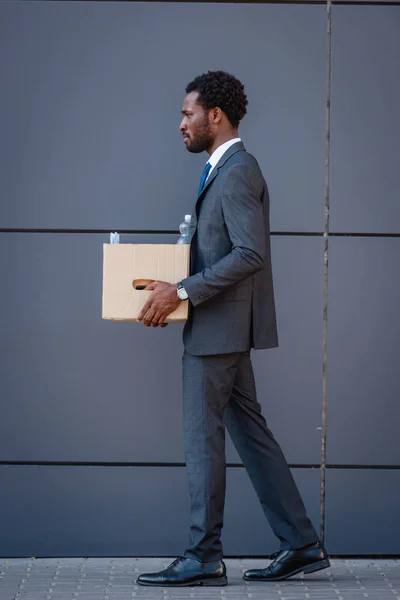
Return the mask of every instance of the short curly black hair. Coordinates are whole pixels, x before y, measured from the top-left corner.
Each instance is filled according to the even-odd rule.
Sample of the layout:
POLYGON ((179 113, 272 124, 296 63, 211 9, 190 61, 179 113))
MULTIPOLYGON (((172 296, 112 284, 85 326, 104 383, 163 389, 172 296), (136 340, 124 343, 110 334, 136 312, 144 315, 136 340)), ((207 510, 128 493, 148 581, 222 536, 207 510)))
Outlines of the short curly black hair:
POLYGON ((237 128, 247 111, 246 107, 248 103, 247 97, 244 90, 244 86, 237 78, 230 74, 223 71, 210 71, 197 77, 187 85, 186 90, 187 94, 195 91, 199 93, 198 102, 207 110, 218 107, 225 113, 229 121, 233 127, 237 128))

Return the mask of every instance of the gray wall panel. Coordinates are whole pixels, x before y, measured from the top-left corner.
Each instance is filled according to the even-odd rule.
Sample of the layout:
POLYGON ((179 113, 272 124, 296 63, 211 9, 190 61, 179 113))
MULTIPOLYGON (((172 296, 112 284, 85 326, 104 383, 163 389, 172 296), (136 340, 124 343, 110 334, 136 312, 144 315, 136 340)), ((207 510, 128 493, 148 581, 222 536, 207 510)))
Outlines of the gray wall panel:
MULTIPOLYGON (((62 234, 2 233, 0 237, 0 254, 10 259, 0 262, 0 278, 8 285, 0 297, 0 329, 2 333, 0 376, 5 402, 0 423, 0 453, 4 461, 68 461, 183 462, 181 434, 181 385, 182 325, 176 324, 163 329, 148 329, 138 324, 112 323, 101 319, 102 244, 108 236, 99 234, 62 234)), ((253 352, 260 401, 268 421, 291 463, 318 463, 320 459, 320 395, 322 316, 322 238, 273 238, 273 257, 281 347, 275 351, 253 352)), ((144 236, 123 236, 123 241, 172 243, 177 236, 144 236)), ((240 460, 228 442, 228 460, 236 462, 240 460)))
POLYGON ((398 76, 398 57, 400 53, 400 7, 346 6, 334 6, 332 16, 332 84, 331 117, 331 176, 330 231, 361 232, 389 232, 400 233, 400 207, 398 189, 398 177, 400 122, 398 107, 400 103, 400 80, 398 76))
MULTIPOLYGON (((1 234, 0 241, 2 255, 9 254, 10 262, 0 264, 2 280, 8 280, 8 293, 1 298, 1 328, 3 339, 1 350, 1 378, 4 396, 10 400, 0 425, 0 454, 4 460, 46 460, 87 461, 124 460, 129 461, 154 460, 176 460, 181 454, 176 417, 180 410, 181 381, 180 366, 182 351, 181 336, 182 324, 175 324, 163 329, 149 329, 137 323, 115 323, 101 319, 102 267, 102 243, 107 240, 107 235, 55 234, 1 234)), ((177 236, 125 236, 126 241, 171 243, 177 236)))
POLYGON ((369 555, 389 554, 400 555, 400 543, 398 535, 399 523, 400 470, 338 470, 328 469, 326 481, 326 543, 328 551, 332 554, 369 555))
POLYGON ((400 251, 400 239, 376 238, 334 238, 329 241, 328 354, 327 460, 332 464, 389 464, 400 465, 400 439, 398 433, 398 424, 400 416, 399 399, 400 372, 398 342, 400 335, 399 313, 400 297, 398 258, 400 251))
POLYGON ((0 3, 0 76, 7 84, 2 91, 0 105, 2 140, 0 155, 0 224, 5 228, 177 229, 183 214, 191 211, 206 155, 192 156, 185 150, 178 128, 185 85, 195 76, 210 69, 225 69, 242 78, 249 94, 249 111, 240 130, 248 150, 257 156, 272 193, 272 228, 285 231, 322 231, 323 225, 325 118, 324 108, 326 35, 325 6, 298 6, 219 4, 66 2, 0 3))
MULTIPOLYGON (((0 466, 0 486, 4 490, 0 520, 0 557, 27 556, 152 556, 174 556, 182 553, 188 542, 189 528, 189 499, 185 469, 181 467, 112 467, 0 466)), ((280 545, 269 527, 244 469, 230 468, 227 477, 226 516, 223 535, 225 555, 269 555, 280 545)), ((316 527, 318 527, 319 471, 295 470, 294 474, 316 527)))

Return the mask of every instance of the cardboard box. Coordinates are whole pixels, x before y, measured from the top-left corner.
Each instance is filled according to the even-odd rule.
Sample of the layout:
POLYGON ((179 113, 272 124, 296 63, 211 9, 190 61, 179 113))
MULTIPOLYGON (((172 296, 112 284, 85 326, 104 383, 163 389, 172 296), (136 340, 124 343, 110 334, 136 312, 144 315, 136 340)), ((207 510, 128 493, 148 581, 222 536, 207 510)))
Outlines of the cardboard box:
MULTIPOLYGON (((190 244, 103 244, 103 281, 102 318, 117 321, 136 321, 141 309, 152 292, 143 290, 145 285, 155 280, 177 283, 189 275, 189 262, 190 244)), ((177 309, 167 317, 166 322, 183 322, 187 320, 188 312, 188 301, 183 301, 177 309)))

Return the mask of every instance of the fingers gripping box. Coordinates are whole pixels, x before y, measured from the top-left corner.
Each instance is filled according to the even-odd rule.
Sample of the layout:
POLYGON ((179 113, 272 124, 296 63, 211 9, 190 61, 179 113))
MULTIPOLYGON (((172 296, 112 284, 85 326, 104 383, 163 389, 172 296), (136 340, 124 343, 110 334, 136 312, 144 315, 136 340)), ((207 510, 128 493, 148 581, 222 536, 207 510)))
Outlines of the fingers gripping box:
MULTIPOLYGON (((142 289, 149 283, 156 280, 176 283, 189 276, 189 264, 190 244, 103 244, 103 277, 102 318, 117 321, 136 321, 142 307, 153 292, 142 289)), ((183 322, 187 320, 188 312, 188 300, 182 302, 176 310, 167 317, 166 322, 183 322)))

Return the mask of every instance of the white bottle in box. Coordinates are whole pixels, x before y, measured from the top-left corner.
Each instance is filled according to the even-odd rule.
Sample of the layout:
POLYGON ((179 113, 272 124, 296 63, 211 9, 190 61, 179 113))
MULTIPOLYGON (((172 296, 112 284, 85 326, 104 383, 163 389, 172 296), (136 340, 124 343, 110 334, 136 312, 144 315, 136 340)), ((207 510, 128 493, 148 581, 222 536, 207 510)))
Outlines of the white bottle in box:
POLYGON ((190 231, 191 215, 185 215, 185 217, 184 221, 179 227, 179 228, 181 235, 177 242, 177 244, 189 244, 190 242, 190 231))

